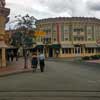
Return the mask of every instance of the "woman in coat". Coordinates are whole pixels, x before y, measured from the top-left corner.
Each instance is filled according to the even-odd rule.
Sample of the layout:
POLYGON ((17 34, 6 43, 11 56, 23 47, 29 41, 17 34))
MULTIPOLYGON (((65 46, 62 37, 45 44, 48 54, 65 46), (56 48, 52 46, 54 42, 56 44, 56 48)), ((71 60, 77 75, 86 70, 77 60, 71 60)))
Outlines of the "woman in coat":
POLYGON ((37 54, 35 52, 32 56, 32 60, 31 63, 33 70, 33 72, 36 71, 38 62, 37 54))

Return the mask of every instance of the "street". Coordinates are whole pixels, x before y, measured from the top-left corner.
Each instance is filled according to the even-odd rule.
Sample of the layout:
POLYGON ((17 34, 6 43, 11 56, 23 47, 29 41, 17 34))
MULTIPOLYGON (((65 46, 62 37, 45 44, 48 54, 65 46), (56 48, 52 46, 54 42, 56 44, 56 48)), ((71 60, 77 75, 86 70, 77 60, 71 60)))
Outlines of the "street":
POLYGON ((39 69, 38 68, 37 72, 31 72, 15 75, 4 77, 0 77, 0 96, 0 100, 2 100, 1 98, 6 98, 6 100, 11 100, 9 99, 13 98, 13 100, 17 100, 18 97, 18 100, 30 100, 34 98, 36 99, 34 100, 45 100, 48 98, 51 100, 67 100, 64 98, 67 98, 69 100, 100 100, 100 69, 99 65, 94 64, 96 65, 90 64, 80 63, 65 61, 64 62, 60 61, 46 61, 46 65, 45 72, 41 73, 39 69))

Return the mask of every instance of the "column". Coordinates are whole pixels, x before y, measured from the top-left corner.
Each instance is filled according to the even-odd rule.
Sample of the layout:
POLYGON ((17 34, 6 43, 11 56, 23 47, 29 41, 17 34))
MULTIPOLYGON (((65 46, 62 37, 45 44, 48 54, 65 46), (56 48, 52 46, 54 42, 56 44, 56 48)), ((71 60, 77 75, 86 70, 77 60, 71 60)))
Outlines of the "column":
POLYGON ((71 56, 73 56, 73 48, 71 48, 71 56))
POLYGON ((47 46, 46 51, 46 56, 49 57, 48 51, 49 51, 47 46))
POLYGON ((71 54, 73 54, 73 48, 71 48, 71 54))
POLYGON ((94 48, 94 54, 96 54, 96 48, 94 48))
POLYGON ((83 51, 83 55, 84 57, 86 53, 85 48, 84 46, 82 47, 83 51))
POLYGON ((60 58, 62 55, 62 48, 60 48, 60 58))
POLYGON ((55 57, 55 51, 53 47, 52 51, 53 49, 53 57, 55 57))
POLYGON ((2 48, 2 52, 1 50, 2 55, 2 59, 1 62, 2 60, 1 64, 2 62, 2 67, 6 67, 6 52, 5 48, 2 48))
POLYGON ((75 49, 77 48, 74 48, 74 56, 75 54, 75 49))

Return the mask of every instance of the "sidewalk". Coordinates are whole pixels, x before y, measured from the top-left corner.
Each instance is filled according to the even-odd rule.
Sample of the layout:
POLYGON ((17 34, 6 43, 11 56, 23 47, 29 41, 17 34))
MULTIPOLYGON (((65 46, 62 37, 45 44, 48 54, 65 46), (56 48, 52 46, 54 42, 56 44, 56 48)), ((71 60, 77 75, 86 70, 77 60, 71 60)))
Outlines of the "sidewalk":
POLYGON ((100 64, 100 59, 98 60, 88 60, 85 62, 96 63, 100 64))
POLYGON ((19 58, 18 61, 15 61, 15 58, 13 62, 7 62, 7 67, 5 68, 0 68, 0 77, 11 75, 21 73, 28 72, 32 71, 29 59, 28 62, 28 68, 26 69, 24 69, 24 59, 23 58, 19 58))

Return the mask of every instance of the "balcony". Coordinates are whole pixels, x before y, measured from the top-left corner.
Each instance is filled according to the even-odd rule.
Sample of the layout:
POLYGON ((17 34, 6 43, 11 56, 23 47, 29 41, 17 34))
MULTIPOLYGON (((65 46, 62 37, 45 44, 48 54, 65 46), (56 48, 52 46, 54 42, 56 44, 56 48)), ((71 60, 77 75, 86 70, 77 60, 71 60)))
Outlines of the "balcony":
POLYGON ((87 42, 85 41, 72 41, 72 44, 85 44, 87 42))

